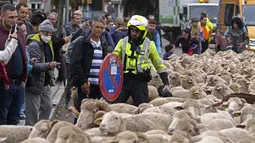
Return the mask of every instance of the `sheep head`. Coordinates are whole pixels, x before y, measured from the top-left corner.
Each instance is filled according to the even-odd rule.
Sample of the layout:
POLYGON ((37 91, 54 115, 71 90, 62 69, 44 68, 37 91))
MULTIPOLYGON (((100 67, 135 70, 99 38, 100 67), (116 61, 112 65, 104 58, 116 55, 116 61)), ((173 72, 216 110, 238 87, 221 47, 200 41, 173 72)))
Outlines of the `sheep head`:
POLYGON ((205 127, 199 124, 194 120, 190 118, 174 118, 168 129, 168 134, 171 135, 175 132, 173 131, 184 131, 186 132, 191 136, 199 135, 200 134, 199 129, 203 127, 205 127))
POLYGON ((180 86, 181 84, 181 75, 180 74, 176 72, 171 72, 173 73, 169 74, 168 78, 170 82, 170 85, 173 87, 180 86))
POLYGON ((139 141, 139 139, 136 133, 129 131, 125 131, 120 133, 119 133, 112 142, 113 143, 138 143, 139 141))
POLYGON ((193 87, 189 90, 189 94, 190 98, 195 99, 201 99, 205 97, 206 95, 206 94, 199 86, 195 86, 193 87))
POLYGON ((85 99, 82 104, 81 107, 81 111, 78 119, 76 125, 77 126, 84 130, 97 126, 94 123, 95 118, 95 114, 99 111, 103 111, 107 112, 111 111, 111 109, 109 105, 106 101, 102 100, 89 99, 85 99))
POLYGON ((100 124, 99 128, 102 133, 107 134, 112 134, 117 133, 120 129, 122 123, 122 119, 119 113, 118 113, 114 111, 109 111, 111 112, 107 112, 103 117, 104 118, 99 118, 94 121, 96 125, 97 124, 100 124))
POLYGON ((32 129, 32 131, 29 136, 28 138, 33 138, 37 137, 46 138, 50 132, 52 128, 58 121, 57 120, 50 122, 52 121, 46 120, 40 120, 40 121, 36 123, 32 129))
POLYGON ((188 90, 196 84, 194 77, 186 75, 184 75, 181 82, 183 88, 188 90))

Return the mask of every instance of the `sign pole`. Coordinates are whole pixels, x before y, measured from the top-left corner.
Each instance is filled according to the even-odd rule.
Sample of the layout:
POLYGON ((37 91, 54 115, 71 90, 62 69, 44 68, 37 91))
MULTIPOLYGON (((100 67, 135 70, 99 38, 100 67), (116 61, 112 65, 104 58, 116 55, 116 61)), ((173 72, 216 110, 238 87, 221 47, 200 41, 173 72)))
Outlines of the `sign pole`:
POLYGON ((65 23, 66 25, 69 21, 69 4, 70 6, 69 0, 65 0, 65 4, 66 8, 65 6, 66 11, 65 18, 65 23))
POLYGON ((44 0, 44 10, 45 14, 46 12, 50 12, 51 8, 51 0, 44 0))

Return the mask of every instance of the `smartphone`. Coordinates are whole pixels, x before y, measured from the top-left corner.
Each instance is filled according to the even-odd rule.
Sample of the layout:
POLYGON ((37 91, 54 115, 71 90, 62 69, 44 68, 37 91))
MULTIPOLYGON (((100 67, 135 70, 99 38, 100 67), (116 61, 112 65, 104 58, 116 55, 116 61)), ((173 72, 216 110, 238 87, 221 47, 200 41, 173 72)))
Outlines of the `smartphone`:
POLYGON ((13 25, 11 30, 11 34, 13 34, 13 33, 18 31, 18 25, 16 24, 14 25, 13 25))

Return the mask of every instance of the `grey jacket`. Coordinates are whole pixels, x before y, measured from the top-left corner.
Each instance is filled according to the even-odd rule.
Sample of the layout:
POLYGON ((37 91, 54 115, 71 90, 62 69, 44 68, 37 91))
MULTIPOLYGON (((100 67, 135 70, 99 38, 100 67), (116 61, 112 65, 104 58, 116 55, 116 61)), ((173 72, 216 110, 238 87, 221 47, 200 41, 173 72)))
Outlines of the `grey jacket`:
MULTIPOLYGON (((32 40, 29 45, 28 47, 28 51, 32 62, 30 64, 34 65, 31 73, 28 78, 26 89, 28 92, 32 92, 36 94, 40 94, 44 91, 43 90, 45 79, 45 74, 46 72, 49 73, 50 79, 50 81, 54 80, 54 73, 53 69, 49 66, 49 63, 45 63, 45 58, 43 50, 43 45, 40 41, 32 40)), ((51 53, 53 58, 53 50, 51 53)), ((53 82, 49 82, 51 83, 52 86, 53 84, 53 82)), ((36 35, 38 36, 37 33, 36 35)))

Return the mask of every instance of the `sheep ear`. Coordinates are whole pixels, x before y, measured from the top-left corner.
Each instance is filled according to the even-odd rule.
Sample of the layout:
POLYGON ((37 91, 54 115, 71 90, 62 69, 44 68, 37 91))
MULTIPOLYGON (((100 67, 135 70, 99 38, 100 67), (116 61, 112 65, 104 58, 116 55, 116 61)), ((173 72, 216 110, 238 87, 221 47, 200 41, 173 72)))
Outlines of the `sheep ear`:
POLYGON ((241 98, 241 100, 243 103, 247 103, 247 101, 243 98, 241 98))
POLYGON ((53 120, 51 123, 51 128, 59 122, 59 120, 53 120))
POLYGON ((101 110, 95 113, 95 119, 102 118, 103 116, 106 112, 105 111, 101 111, 101 110))
POLYGON ((241 114, 241 112, 239 111, 235 112, 232 114, 232 117, 239 117, 241 114))
POLYGON ((94 123, 95 124, 99 126, 100 126, 101 123, 103 118, 99 118, 95 120, 94 123))
POLYGON ((177 106, 175 107, 174 108, 174 109, 178 110, 182 110, 185 109, 181 106, 177 106))
POLYGON ((197 128, 200 129, 209 127, 205 124, 197 124, 197 128))
POLYGON ((45 132, 50 129, 46 126, 43 126, 39 129, 43 132, 45 132))
POLYGON ((7 140, 7 137, 3 137, 5 138, 0 138, 0 142, 3 142, 7 140))
POLYGON ((226 102, 222 103, 221 108, 225 108, 224 109, 228 108, 228 104, 229 103, 226 102))
POLYGON ((242 128, 243 129, 247 126, 245 125, 240 124, 235 126, 238 128, 242 128))

